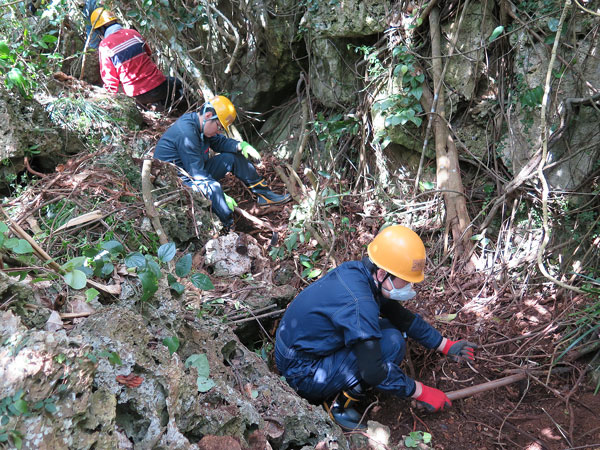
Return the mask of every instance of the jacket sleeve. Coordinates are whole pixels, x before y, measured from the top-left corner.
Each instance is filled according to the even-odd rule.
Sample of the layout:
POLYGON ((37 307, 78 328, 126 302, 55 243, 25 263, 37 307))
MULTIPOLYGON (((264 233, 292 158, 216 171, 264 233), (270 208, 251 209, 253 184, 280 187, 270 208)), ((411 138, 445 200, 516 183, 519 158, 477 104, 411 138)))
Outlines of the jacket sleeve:
POLYGON ((217 134, 209 139, 210 148, 214 151, 218 153, 237 153, 239 141, 227 137, 221 134, 217 134))
POLYGON ((105 89, 112 94, 116 94, 118 91, 120 81, 116 69, 113 64, 109 56, 106 48, 101 45, 99 49, 100 69, 101 76, 105 89))
POLYGON ((421 316, 413 313, 402 306, 400 302, 383 298, 381 301, 381 312, 384 317, 391 321, 394 326, 399 330, 406 333, 409 337, 416 340, 422 345, 427 348, 433 349, 438 347, 442 340, 441 334, 427 322, 423 320, 421 316))

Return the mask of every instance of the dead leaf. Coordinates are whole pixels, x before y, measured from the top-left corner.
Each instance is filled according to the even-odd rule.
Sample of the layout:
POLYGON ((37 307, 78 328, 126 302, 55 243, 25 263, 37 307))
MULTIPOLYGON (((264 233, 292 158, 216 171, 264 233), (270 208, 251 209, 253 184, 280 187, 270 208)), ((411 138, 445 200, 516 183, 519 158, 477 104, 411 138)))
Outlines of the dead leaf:
POLYGON ((103 218, 104 215, 98 210, 83 214, 77 217, 70 220, 66 223, 59 227, 56 231, 83 224, 96 221, 103 218))
POLYGON ((142 383, 143 382, 143 378, 135 375, 134 374, 131 374, 127 375, 120 375, 116 376, 116 380, 117 382, 126 386, 130 388, 135 388, 139 387, 142 383))

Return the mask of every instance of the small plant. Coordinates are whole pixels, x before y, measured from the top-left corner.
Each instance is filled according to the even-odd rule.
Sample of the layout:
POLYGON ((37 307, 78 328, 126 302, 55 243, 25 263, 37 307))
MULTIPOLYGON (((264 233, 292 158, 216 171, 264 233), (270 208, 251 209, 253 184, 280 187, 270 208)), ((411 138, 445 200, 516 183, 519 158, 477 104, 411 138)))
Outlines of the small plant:
POLYGON ((409 433, 410 434, 404 438, 404 445, 410 448, 414 448, 418 447, 420 443, 427 444, 431 441, 432 437, 431 433, 419 431, 409 433))

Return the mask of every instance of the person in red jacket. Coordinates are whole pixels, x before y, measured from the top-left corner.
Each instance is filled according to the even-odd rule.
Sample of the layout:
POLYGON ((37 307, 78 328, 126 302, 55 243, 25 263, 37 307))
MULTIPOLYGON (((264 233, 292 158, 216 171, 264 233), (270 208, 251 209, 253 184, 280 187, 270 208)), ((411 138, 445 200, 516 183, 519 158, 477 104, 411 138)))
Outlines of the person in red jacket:
POLYGON ((159 69, 151 58, 151 50, 140 34, 136 30, 123 28, 117 21, 117 17, 109 10, 102 8, 97 8, 92 13, 90 17, 92 28, 100 33, 104 37, 99 45, 100 70, 105 89, 111 93, 116 94, 119 90, 119 84, 127 96, 133 97, 140 105, 159 104, 166 108, 174 106, 181 110, 187 109, 188 105, 183 90, 183 83, 175 77, 166 77, 159 69))

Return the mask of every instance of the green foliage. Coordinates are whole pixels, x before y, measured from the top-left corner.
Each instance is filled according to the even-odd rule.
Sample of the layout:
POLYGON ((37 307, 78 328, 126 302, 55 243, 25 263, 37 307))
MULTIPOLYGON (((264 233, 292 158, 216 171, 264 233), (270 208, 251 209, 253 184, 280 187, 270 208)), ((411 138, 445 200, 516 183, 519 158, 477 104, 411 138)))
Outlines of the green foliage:
POLYGON ((425 80, 425 75, 415 65, 415 58, 411 53, 406 45, 401 45, 393 48, 392 55, 396 62, 394 66, 393 73, 398 85, 398 93, 391 95, 386 98, 375 103, 372 109, 375 112, 380 111, 385 117, 385 127, 403 126, 410 122, 419 127, 422 123, 422 118, 420 117, 423 112, 420 102, 423 93, 422 85, 425 80))
POLYGON ((99 352, 97 356, 107 358, 107 359, 113 366, 117 365, 119 366, 123 364, 120 357, 118 353, 114 351, 104 350, 103 350, 99 352))
POLYGON ((175 336, 171 336, 171 337, 164 338, 162 342, 168 349, 171 355, 176 352, 179 347, 180 343, 179 339, 175 336))
POLYGON ((210 372, 208 360, 205 354, 192 354, 185 362, 185 368, 193 367, 197 369, 198 374, 197 379, 197 385, 198 391, 203 393, 208 392, 211 388, 215 386, 215 382, 211 379, 209 377, 210 372))
POLYGON ((68 12, 68 8, 53 8, 52 12, 45 12, 45 19, 50 27, 51 31, 43 31, 38 25, 37 20, 29 20, 24 13, 25 1, 17 7, 4 8, 2 20, 0 24, 0 35, 5 38, 0 44, 0 75, 8 89, 13 90, 26 98, 32 98, 33 93, 47 76, 59 69, 63 58, 57 51, 58 38, 57 34, 68 12))
POLYGON ((406 447, 413 448, 419 447, 420 443, 426 444, 430 443, 432 438, 431 434, 427 432, 417 431, 409 433, 409 435, 404 438, 404 444, 406 447))
POLYGON ((22 417, 29 417, 35 414, 44 413, 54 414, 57 411, 55 403, 56 399, 53 395, 38 401, 31 405, 25 398, 25 393, 23 389, 19 389, 15 394, 6 397, 0 400, 0 446, 4 443, 11 441, 13 446, 19 449, 22 447, 23 435, 13 427, 8 426, 12 419, 18 419, 22 417))
POLYGON ((313 130, 319 140, 324 143, 325 148, 328 150, 337 146, 340 139, 344 136, 351 136, 356 134, 359 129, 359 121, 353 116, 349 116, 345 118, 340 114, 335 114, 327 119, 322 112, 319 112, 313 124, 313 130))

